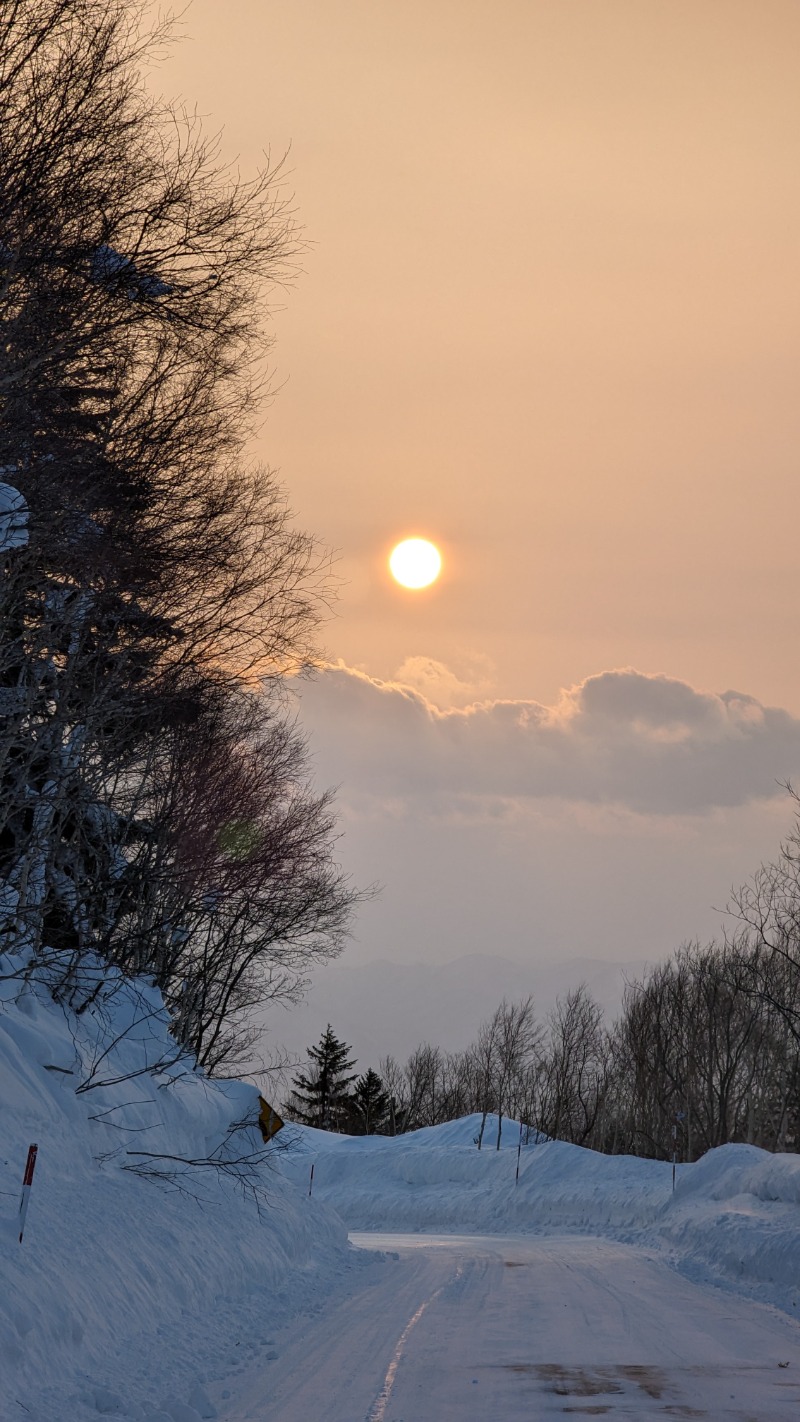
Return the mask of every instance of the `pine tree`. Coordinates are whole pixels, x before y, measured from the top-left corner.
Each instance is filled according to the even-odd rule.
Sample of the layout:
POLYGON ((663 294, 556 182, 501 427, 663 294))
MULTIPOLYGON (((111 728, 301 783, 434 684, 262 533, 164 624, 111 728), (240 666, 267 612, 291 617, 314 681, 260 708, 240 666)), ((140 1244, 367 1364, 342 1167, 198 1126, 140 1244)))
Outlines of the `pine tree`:
POLYGON ((309 1067, 305 1073, 300 1072, 293 1079, 294 1091, 286 1110, 289 1115, 305 1124, 327 1130, 344 1132, 350 1123, 352 1108, 352 1097, 349 1088, 358 1074, 349 1072, 356 1060, 348 1055, 351 1049, 337 1038, 329 1023, 317 1046, 308 1047, 309 1067))
POLYGON ((380 1133, 386 1122, 390 1106, 390 1098, 381 1077, 370 1067, 367 1072, 357 1079, 352 1098, 360 1129, 366 1135, 380 1133))

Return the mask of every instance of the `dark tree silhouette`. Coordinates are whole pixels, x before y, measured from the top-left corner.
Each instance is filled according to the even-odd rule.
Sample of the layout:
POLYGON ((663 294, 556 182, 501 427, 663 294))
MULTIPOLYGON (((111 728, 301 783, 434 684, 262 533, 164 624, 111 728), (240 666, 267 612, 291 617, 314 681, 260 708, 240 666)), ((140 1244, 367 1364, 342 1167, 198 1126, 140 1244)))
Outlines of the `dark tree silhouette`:
POLYGON ((357 1079, 352 1094, 352 1102, 358 1132, 366 1135, 382 1133, 387 1124, 390 1110, 390 1096, 377 1072, 371 1067, 357 1079))
POLYGON ((350 1070, 355 1064, 355 1060, 349 1056, 350 1048, 336 1037, 329 1023, 318 1044, 307 1049, 309 1065, 305 1072, 299 1072, 293 1079, 294 1091, 285 1109, 291 1118, 322 1129, 342 1132, 347 1130, 352 1109, 352 1096, 349 1090, 357 1075, 350 1070))
POLYGON ((324 564, 310 539, 293 528, 282 492, 268 471, 250 464, 245 451, 263 378, 265 292, 286 279, 297 242, 276 171, 263 171, 249 184, 224 168, 196 121, 147 93, 141 67, 162 48, 168 26, 147 34, 137 0, 16 0, 0 10, 0 531, 0 948, 61 964, 65 991, 86 956, 96 955, 130 973, 153 973, 175 1013, 175 1033, 213 1070, 229 1065, 248 1037, 243 1018, 253 1003, 298 992, 309 962, 340 951, 351 893, 332 861, 332 820, 328 801, 308 790, 301 739, 278 700, 281 682, 313 662, 315 632, 326 595, 324 564))

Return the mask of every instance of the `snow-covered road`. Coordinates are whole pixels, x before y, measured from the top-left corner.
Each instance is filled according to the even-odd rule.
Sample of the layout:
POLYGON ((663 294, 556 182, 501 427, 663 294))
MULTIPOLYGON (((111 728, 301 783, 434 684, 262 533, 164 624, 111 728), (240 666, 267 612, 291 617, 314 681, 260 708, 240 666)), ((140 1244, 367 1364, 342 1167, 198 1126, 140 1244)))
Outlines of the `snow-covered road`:
POLYGON ((777 1311, 686 1280, 646 1250, 587 1236, 514 1237, 353 1234, 359 1248, 389 1251, 399 1256, 364 1261, 338 1299, 329 1298, 317 1314, 298 1319, 281 1334, 279 1352, 241 1375, 219 1410, 226 1422, 552 1422, 566 1417, 735 1419, 739 1422, 796 1422, 800 1414, 800 1325, 777 1311))

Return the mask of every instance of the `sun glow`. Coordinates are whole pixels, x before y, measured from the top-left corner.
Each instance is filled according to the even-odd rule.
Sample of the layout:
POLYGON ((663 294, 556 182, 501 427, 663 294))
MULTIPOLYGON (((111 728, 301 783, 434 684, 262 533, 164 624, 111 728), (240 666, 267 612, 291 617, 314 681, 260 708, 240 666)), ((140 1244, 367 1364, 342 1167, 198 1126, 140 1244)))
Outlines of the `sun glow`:
POLYGON ((399 543, 393 550, 389 559, 390 570, 395 580, 404 587, 411 589, 418 589, 428 586, 435 581, 441 571, 442 563, 441 554, 434 544, 422 538, 410 538, 399 543))

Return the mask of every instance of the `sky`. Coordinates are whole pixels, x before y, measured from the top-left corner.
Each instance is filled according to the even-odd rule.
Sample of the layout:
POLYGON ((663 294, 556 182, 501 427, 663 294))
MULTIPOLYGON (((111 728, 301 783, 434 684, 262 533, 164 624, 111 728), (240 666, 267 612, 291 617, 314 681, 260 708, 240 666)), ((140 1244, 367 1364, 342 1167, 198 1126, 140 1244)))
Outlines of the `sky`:
POLYGON ((199 110, 243 172, 285 155, 284 185, 305 236, 299 277, 273 310, 273 389, 254 451, 280 473, 300 522, 335 552, 340 598, 323 634, 331 667, 301 691, 317 781, 339 786, 342 863, 358 883, 383 887, 359 912, 350 960, 445 961, 465 953, 496 951, 516 960, 662 957, 686 939, 713 935, 731 888, 775 851, 793 816, 781 782, 800 774, 800 603, 797 594, 800 307, 800 7, 788 0, 465 0, 193 0, 158 84, 199 110), (408 592, 391 583, 385 563, 392 544, 410 533, 433 538, 445 557, 442 577, 429 591, 408 592))

